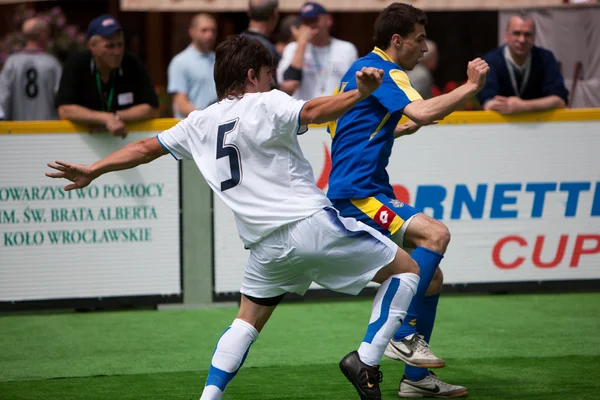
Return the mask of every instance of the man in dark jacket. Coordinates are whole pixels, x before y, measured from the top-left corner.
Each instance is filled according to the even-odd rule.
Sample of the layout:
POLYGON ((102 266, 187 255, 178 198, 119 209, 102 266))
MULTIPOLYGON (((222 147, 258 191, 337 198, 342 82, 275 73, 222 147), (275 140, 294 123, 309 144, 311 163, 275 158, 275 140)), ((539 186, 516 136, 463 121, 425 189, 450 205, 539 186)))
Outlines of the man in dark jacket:
POLYGON ((103 15, 90 22, 88 29, 88 50, 76 53, 69 57, 64 66, 56 101, 60 118, 88 125, 94 130, 110 131, 115 136, 125 136, 127 132, 125 123, 156 118, 159 101, 146 68, 138 58, 124 50, 124 40, 122 28, 116 19, 109 15, 103 15))
POLYGON ((509 21, 505 36, 506 44, 490 52, 483 57, 490 67, 485 87, 480 91, 477 97, 485 110, 492 110, 504 114, 508 114, 564 108, 567 102, 568 94, 557 62, 552 52, 534 45, 535 37, 535 23, 532 18, 521 16, 512 16, 509 21))

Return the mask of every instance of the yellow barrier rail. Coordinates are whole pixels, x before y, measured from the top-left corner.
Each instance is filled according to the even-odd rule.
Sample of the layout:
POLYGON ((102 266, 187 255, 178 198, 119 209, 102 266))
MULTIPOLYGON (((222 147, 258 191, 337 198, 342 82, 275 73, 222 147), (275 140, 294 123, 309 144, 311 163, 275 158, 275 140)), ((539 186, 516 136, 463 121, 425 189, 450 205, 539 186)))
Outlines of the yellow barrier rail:
MULTIPOLYGON (((474 111, 456 112, 450 115, 440 122, 440 124, 482 124, 505 123, 530 123, 553 122, 588 121, 600 121, 600 109, 568 109, 531 113, 508 116, 501 115, 495 112, 481 111, 474 111)), ((85 126, 66 121, 26 121, 20 122, 0 121, 0 134, 44 134, 67 133, 86 133, 90 130, 85 126)), ((148 121, 128 124, 128 131, 162 131, 175 125, 180 120, 176 119, 156 119, 148 121)), ((326 125, 314 125, 314 127, 326 125)))

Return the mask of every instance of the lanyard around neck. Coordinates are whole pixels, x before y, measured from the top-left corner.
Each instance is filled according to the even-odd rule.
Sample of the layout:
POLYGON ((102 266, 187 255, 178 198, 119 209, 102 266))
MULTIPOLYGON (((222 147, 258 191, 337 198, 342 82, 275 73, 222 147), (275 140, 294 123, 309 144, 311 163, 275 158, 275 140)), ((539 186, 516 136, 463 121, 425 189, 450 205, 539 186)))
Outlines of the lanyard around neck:
POLYGON ((524 91, 530 77, 531 67, 531 55, 527 58, 522 78, 520 88, 517 84, 516 76, 514 70, 515 67, 512 62, 508 59, 509 53, 505 50, 508 53, 505 53, 505 61, 511 81, 512 86, 515 93, 518 97, 521 97, 524 91))
POLYGON ((98 93, 100 98, 101 106, 102 110, 108 112, 109 112, 111 107, 114 94, 114 86, 115 86, 111 74, 110 84, 111 84, 108 97, 106 104, 105 105, 103 99, 104 99, 101 80, 99 72, 96 71, 95 76, 96 74, 96 80, 98 93))

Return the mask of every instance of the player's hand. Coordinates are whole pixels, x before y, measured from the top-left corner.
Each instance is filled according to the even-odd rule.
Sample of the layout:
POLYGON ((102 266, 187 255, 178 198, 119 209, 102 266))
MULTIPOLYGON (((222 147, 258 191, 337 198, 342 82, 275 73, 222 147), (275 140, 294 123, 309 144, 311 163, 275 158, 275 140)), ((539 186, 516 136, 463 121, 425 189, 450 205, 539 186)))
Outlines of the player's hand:
POLYGON ((56 164, 48 163, 47 166, 60 172, 46 172, 45 175, 51 178, 62 178, 67 179, 73 183, 64 187, 65 192, 66 191, 87 187, 94 179, 90 166, 86 165, 75 164, 59 161, 55 161, 56 164))
POLYGON ((365 98, 367 97, 381 85, 383 78, 384 70, 371 67, 363 67, 361 70, 356 72, 356 76, 357 88, 362 97, 365 98))
POLYGON ((112 114, 107 117, 105 124, 106 129, 114 135, 120 137, 125 138, 127 134, 125 123, 121 120, 117 118, 112 114))
POLYGON ((467 74, 468 78, 468 82, 472 84, 476 87, 477 92, 481 90, 485 84, 487 75, 490 69, 486 61, 480 58, 476 58, 476 59, 468 63, 467 74))
POLYGON ((314 29, 307 25, 302 24, 299 28, 293 25, 290 28, 293 37, 297 43, 302 44, 306 44, 310 42, 314 37, 318 30, 314 29))

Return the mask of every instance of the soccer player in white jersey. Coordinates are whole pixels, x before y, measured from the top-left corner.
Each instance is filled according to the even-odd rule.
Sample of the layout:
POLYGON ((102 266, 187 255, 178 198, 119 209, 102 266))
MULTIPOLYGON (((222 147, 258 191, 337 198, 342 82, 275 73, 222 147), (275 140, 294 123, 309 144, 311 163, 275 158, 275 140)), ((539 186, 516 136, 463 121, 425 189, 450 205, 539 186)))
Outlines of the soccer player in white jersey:
POLYGON ((354 386, 362 399, 381 400, 379 362, 392 335, 401 324, 419 281, 418 266, 407 253, 379 232, 353 219, 340 217, 322 191, 317 188, 311 167, 303 155, 297 137, 308 123, 322 123, 336 119, 380 86, 383 71, 368 67, 356 73, 357 89, 335 96, 317 98, 307 102, 296 100, 277 90, 269 90, 274 81, 271 74, 272 58, 267 48, 257 40, 241 36, 231 36, 217 47, 214 74, 219 101, 202 111, 194 111, 184 120, 153 138, 143 139, 128 145, 95 163, 82 165, 58 161, 47 166, 59 171, 45 174, 52 178, 65 178, 72 181, 64 190, 83 188, 102 174, 135 167, 169 153, 177 159, 193 159, 212 189, 234 213, 240 237, 250 252, 241 288, 242 297, 237 317, 218 340, 201 400, 221 399, 226 387, 242 365, 250 347, 287 291, 303 295, 313 281, 331 290, 357 295, 370 281, 381 283, 374 301, 369 326, 359 349, 348 354, 340 362, 341 370, 354 386))
POLYGON ((5 112, 5 119, 21 121, 26 120, 57 120, 58 116, 54 100, 58 89, 62 71, 60 64, 57 59, 46 51, 50 40, 50 31, 47 23, 40 18, 30 18, 24 22, 22 32, 27 41, 24 51, 13 54, 8 58, 0 75, 0 106, 5 112))

